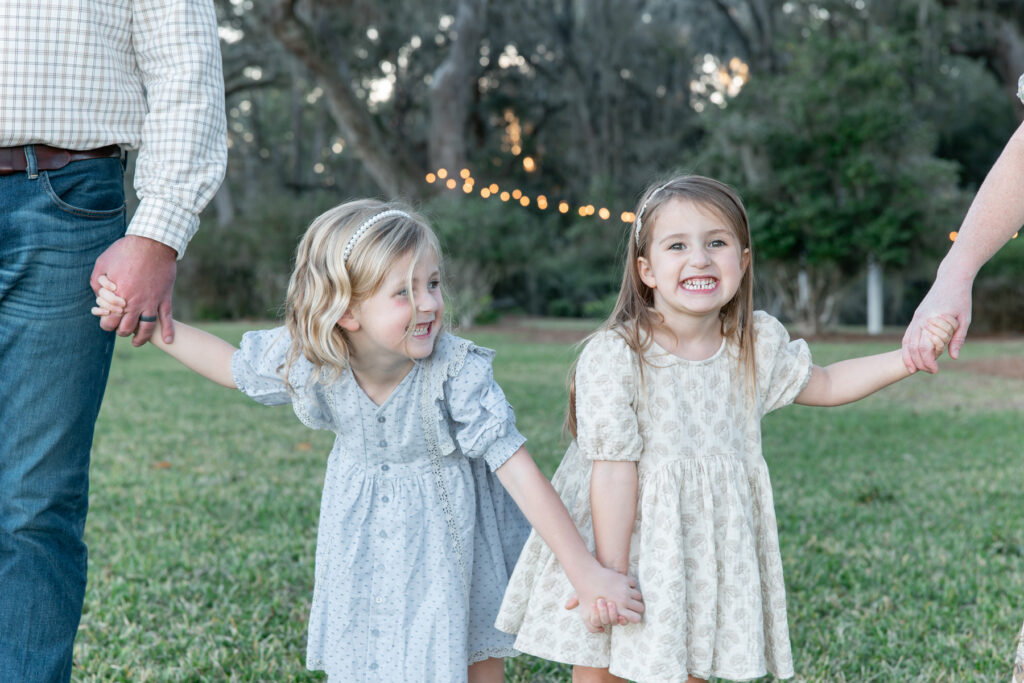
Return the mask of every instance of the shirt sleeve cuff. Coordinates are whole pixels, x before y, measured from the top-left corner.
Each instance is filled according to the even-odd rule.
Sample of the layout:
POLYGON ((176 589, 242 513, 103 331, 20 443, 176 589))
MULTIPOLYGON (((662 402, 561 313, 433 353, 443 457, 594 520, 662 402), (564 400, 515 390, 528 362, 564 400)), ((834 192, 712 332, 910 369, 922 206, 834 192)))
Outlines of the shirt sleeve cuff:
POLYGON ((491 470, 494 471, 501 467, 519 448, 525 444, 526 439, 514 426, 510 426, 507 433, 495 441, 484 456, 484 459, 491 470))
POLYGON ((198 229, 199 217, 165 200, 154 198, 143 198, 140 203, 127 230, 127 234, 149 238, 167 245, 176 250, 178 259, 182 259, 189 241, 198 229))

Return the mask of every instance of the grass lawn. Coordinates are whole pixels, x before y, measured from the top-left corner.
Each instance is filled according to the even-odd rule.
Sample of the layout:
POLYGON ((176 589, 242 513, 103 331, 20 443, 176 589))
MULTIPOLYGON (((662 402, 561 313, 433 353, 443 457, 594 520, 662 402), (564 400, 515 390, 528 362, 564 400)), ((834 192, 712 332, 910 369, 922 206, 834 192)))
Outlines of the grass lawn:
MULTIPOLYGON (((764 450, 772 472, 788 594, 789 617, 798 681, 1007 681, 1024 609, 1024 468, 1021 461, 1024 381, 951 370, 957 365, 946 360, 942 375, 914 377, 856 405, 834 409, 786 408, 764 422, 764 450)), ((90 549, 88 591, 75 653, 75 681, 269 681, 324 680, 304 669, 305 623, 313 583, 313 558, 320 491, 331 434, 306 430, 287 408, 265 408, 189 373, 151 346, 137 351, 122 339, 118 346, 93 451, 91 507, 86 533, 90 549)), ((575 350, 564 342, 536 342, 490 330, 466 335, 499 351, 494 371, 515 409, 530 450, 549 476, 561 457, 566 374, 575 350)), ((524 656, 506 665, 509 681, 569 681, 568 668, 524 656)), ((894 343, 812 343, 818 364, 895 347, 894 343)), ((969 342, 963 358, 992 359, 1024 355, 1024 341, 969 342)), ((205 327, 237 344, 245 325, 222 324, 205 327)))

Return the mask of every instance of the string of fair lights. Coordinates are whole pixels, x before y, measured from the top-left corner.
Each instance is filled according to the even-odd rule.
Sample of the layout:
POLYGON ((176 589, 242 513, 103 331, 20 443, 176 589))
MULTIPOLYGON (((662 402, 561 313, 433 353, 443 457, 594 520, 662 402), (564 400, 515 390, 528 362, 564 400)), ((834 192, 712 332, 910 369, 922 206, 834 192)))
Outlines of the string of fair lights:
MULTIPOLYGON (((496 182, 481 186, 478 192, 483 199, 496 198, 503 202, 516 202, 524 208, 533 206, 542 211, 555 210, 564 215, 573 210, 582 217, 595 216, 602 220, 609 220, 612 216, 612 211, 606 207, 597 207, 592 204, 582 204, 574 207, 569 201, 562 199, 556 201, 550 200, 546 194, 537 194, 534 198, 517 188, 511 190, 503 189, 496 182)), ((449 190, 457 191, 460 186, 463 193, 468 195, 476 193, 477 181, 468 168, 462 168, 458 173, 458 179, 445 168, 440 168, 433 172, 426 173, 425 182, 432 184, 440 184, 449 190)), ((630 211, 621 211, 619 217, 624 223, 632 223, 636 216, 630 211)), ((524 167, 529 173, 535 166, 532 157, 524 157, 523 162, 524 167)))
MULTIPOLYGON (((567 200, 560 200, 556 203, 543 194, 532 197, 517 188, 510 191, 503 189, 494 182, 479 188, 479 196, 485 199, 493 197, 503 202, 515 201, 525 208, 535 205, 540 211, 555 210, 562 214, 567 214, 575 208, 567 200)), ((462 168, 458 174, 458 180, 444 168, 440 168, 435 172, 428 172, 425 177, 426 182, 432 184, 440 183, 446 189, 454 191, 459 189, 460 181, 462 192, 467 195, 475 193, 477 182, 468 168, 462 168)), ((602 220, 609 220, 612 216, 612 211, 605 207, 598 208, 591 204, 582 204, 575 207, 576 212, 582 217, 595 216, 602 220)), ((623 210, 618 216, 623 223, 632 223, 635 219, 635 213, 623 210)), ((524 157, 524 165, 529 171, 533 165, 532 157, 524 157)), ((957 240, 958 232, 953 230, 949 235, 950 242, 957 240)), ((1019 233, 1014 233, 1013 238, 1017 238, 1019 233)))

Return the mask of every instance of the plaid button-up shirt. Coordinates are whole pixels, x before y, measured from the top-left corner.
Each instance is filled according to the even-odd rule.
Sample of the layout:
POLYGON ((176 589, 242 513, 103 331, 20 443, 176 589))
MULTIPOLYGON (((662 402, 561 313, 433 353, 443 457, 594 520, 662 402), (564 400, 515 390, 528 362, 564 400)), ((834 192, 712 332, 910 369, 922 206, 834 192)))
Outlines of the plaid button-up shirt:
POLYGON ((181 255, 198 226, 198 214, 212 197, 223 177, 227 157, 223 81, 216 17, 212 0, 3 0, 0 4, 0 147, 39 143, 80 151, 114 144, 138 150, 134 184, 140 203, 127 232, 167 243, 181 255))

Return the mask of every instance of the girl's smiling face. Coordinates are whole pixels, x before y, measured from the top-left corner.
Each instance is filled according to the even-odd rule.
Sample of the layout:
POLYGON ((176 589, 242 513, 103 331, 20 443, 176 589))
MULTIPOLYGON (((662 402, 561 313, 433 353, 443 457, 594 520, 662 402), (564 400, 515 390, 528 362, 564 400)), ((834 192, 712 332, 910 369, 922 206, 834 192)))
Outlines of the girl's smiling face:
POLYGON ((749 250, 742 247, 740 241, 727 224, 711 212, 690 201, 671 199, 657 213, 649 240, 648 256, 637 258, 640 279, 653 290, 654 307, 664 318, 669 327, 676 327, 672 322, 687 323, 697 319, 718 319, 719 312, 736 295, 749 262, 749 250))
POLYGON ((407 253, 393 264, 378 290, 369 297, 351 308, 338 323, 347 331, 356 358, 363 362, 372 362, 376 365, 395 364, 428 357, 432 353, 444 313, 444 304, 440 287, 439 261, 435 253, 428 250, 413 267, 411 289, 408 276, 414 254, 407 253))

